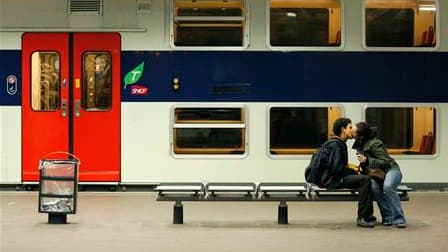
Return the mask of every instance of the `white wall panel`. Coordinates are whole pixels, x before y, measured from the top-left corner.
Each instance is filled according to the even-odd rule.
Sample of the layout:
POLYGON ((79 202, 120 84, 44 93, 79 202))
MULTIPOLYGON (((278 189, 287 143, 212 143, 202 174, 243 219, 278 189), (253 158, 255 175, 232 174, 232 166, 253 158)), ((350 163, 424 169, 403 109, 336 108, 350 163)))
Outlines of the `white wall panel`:
POLYGON ((0 107, 0 184, 6 184, 11 183, 16 184, 21 182, 21 108, 14 106, 8 106, 6 107, 0 107))

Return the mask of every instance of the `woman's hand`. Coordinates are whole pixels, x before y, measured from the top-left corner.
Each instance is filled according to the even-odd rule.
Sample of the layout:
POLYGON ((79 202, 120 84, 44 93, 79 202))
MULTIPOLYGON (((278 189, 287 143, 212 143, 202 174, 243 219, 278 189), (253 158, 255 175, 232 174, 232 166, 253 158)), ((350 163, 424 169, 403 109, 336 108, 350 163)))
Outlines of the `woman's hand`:
POLYGON ((360 163, 365 163, 367 161, 367 157, 365 155, 361 154, 357 154, 357 158, 360 163))

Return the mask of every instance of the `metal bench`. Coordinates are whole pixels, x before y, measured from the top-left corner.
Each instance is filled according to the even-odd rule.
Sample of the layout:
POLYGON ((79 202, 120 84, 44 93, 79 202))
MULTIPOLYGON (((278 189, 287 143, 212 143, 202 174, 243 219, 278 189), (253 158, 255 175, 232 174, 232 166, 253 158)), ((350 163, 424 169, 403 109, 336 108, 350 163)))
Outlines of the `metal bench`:
MULTIPOLYGON (((183 208, 182 201, 199 201, 203 202, 218 201, 266 202, 270 202, 274 201, 279 202, 278 213, 278 224, 288 224, 288 210, 287 201, 294 201, 308 202, 321 201, 358 201, 358 191, 351 189, 329 189, 321 188, 311 184, 297 183, 162 183, 154 189, 157 193, 157 201, 174 201, 173 224, 183 224, 183 208)), ((397 189, 401 201, 408 201, 409 197, 408 192, 413 190, 405 185, 400 185, 397 189)))
MULTIPOLYGON (((329 189, 321 188, 315 185, 308 184, 309 187, 311 187, 310 194, 309 196, 311 200, 318 201, 358 201, 358 191, 351 189, 329 189)), ((408 192, 413 190, 405 185, 401 185, 397 187, 397 191, 399 195, 401 201, 409 201, 409 197, 408 192)))

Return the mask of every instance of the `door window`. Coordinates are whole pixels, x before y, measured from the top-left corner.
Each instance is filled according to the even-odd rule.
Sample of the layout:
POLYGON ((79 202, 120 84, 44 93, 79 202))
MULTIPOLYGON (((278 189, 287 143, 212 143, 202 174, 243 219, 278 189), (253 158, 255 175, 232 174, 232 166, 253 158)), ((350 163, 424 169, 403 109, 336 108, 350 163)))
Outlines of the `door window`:
POLYGON ((92 111, 96 110, 101 111, 109 110, 111 107, 112 98, 111 85, 112 80, 111 67, 111 57, 110 53, 104 52, 88 52, 83 55, 83 64, 82 87, 82 105, 85 110, 92 111))
POLYGON ((60 75, 60 56, 55 52, 35 52, 32 54, 31 67, 31 99, 32 109, 35 111, 55 111, 59 109, 60 99, 60 87, 59 83, 60 75))

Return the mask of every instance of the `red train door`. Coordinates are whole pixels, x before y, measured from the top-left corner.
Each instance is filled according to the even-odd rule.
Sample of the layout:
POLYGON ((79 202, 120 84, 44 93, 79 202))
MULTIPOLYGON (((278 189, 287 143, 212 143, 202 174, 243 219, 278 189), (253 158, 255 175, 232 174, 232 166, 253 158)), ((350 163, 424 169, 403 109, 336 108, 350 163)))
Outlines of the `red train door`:
POLYGON ((55 151, 69 151, 69 133, 68 88, 69 68, 68 64, 69 46, 69 35, 61 33, 55 34, 45 33, 35 34, 25 33, 22 38, 22 79, 23 83, 22 94, 22 177, 23 181, 36 181, 38 178, 38 161, 48 153, 55 151))
POLYGON ((81 181, 104 182, 115 182, 120 180, 120 56, 121 42, 120 35, 116 33, 24 33, 22 40, 22 78, 23 82, 22 95, 22 181, 38 181, 38 161, 50 152, 63 151, 75 154, 81 161, 79 175, 81 181))
POLYGON ((80 33, 73 36, 73 58, 74 70, 73 74, 74 82, 73 102, 74 106, 73 117, 73 151, 81 160, 80 181, 118 181, 120 177, 119 169, 120 165, 120 39, 120 35, 115 33, 80 33))

